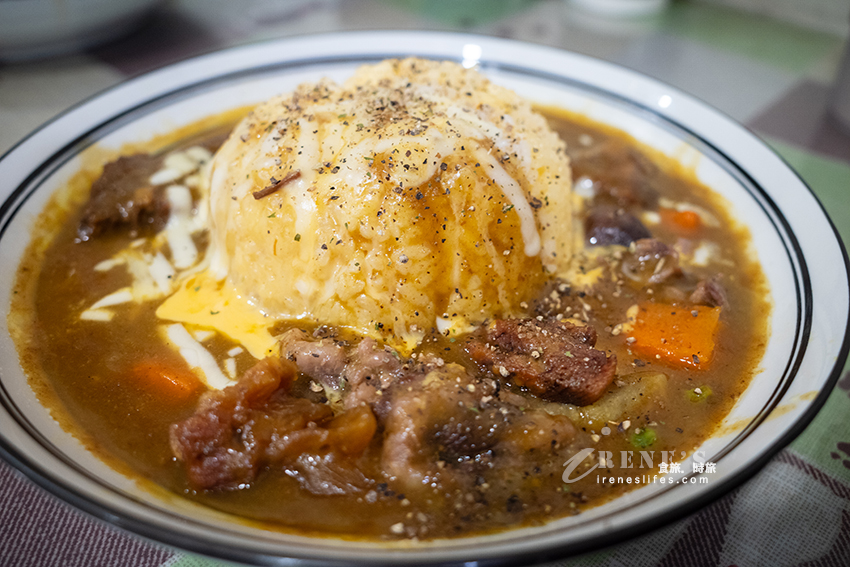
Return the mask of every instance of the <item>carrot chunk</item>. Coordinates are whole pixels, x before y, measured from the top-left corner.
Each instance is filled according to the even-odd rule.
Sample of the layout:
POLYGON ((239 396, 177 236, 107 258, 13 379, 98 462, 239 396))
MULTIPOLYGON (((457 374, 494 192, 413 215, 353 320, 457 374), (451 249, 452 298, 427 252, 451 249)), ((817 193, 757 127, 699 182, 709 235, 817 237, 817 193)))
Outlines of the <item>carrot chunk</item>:
POLYGON ((639 305, 631 335, 634 340, 632 346, 633 350, 651 358, 673 366, 706 369, 710 364, 714 355, 715 341, 721 307, 694 306, 688 307, 648 302, 639 305))
POLYGON ((698 213, 688 210, 678 211, 674 209, 662 208, 659 212, 663 222, 679 233, 685 235, 691 235, 698 231, 702 225, 702 221, 698 213))
POLYGON ((166 401, 180 402, 186 400, 200 390, 202 386, 201 381, 194 375, 190 369, 158 360, 149 360, 135 364, 129 373, 142 388, 166 401))

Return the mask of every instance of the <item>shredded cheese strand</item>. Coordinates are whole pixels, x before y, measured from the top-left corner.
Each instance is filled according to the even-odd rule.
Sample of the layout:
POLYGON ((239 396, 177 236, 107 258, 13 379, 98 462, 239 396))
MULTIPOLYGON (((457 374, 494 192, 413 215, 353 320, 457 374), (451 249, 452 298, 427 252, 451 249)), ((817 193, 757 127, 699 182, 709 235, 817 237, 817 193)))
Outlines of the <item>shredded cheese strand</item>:
POLYGON ((235 383, 226 376, 219 367, 213 355, 197 341, 190 334, 182 324, 178 323, 166 326, 166 336, 177 348, 180 354, 193 369, 197 368, 203 373, 203 377, 208 386, 214 389, 220 390, 235 383))

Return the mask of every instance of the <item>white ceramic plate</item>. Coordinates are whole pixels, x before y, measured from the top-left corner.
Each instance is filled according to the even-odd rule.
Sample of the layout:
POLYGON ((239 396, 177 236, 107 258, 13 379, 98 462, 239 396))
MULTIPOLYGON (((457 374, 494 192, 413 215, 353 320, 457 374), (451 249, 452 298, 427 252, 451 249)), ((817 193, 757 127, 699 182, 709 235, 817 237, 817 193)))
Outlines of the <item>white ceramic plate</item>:
MULTIPOLYGON (((367 543, 301 537, 263 530, 232 522, 228 516, 182 499, 153 496, 96 459, 53 422, 28 387, 6 328, 0 337, 0 444, 4 457, 40 485, 91 514, 148 537, 197 552, 253 563, 271 563, 287 558, 306 561, 397 563, 543 560, 608 544, 687 515, 749 477, 805 427, 826 399, 847 356, 848 282, 846 255, 831 224, 811 192, 778 156, 745 129, 693 98, 670 87, 613 65, 557 50, 478 36, 424 33, 370 32, 309 37, 232 49, 181 63, 129 81, 66 112, 24 140, 0 160, 3 204, 0 210, 0 254, 7 268, 16 265, 26 245, 29 228, 51 193, 79 168, 81 154, 94 145, 118 148, 126 142, 144 140, 219 111, 256 102, 322 76, 345 79, 359 64, 410 55, 453 60, 478 67, 492 79, 537 102, 565 107, 626 131, 644 143, 694 166, 700 178, 732 203, 734 217, 749 228, 770 285, 774 307, 770 340, 760 373, 727 418, 727 434, 708 440, 699 450, 717 467, 707 483, 691 484, 691 461, 683 462, 683 475, 669 474, 667 483, 650 483, 618 499, 577 516, 496 535, 410 545, 367 543)), ((0 272, 0 293, 10 293, 14 270, 0 272)))

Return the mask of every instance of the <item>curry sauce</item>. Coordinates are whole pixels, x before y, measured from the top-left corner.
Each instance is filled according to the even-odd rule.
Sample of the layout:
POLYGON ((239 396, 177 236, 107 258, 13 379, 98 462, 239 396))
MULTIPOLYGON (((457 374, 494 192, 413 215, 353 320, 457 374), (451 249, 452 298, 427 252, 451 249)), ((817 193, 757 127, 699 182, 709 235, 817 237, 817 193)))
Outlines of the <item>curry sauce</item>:
MULTIPOLYGON (((566 143, 571 163, 583 250, 575 257, 571 277, 550 278, 534 300, 523 303, 522 319, 546 336, 551 321, 566 329, 590 328, 594 335, 580 344, 601 353, 599 368, 610 363, 613 378, 590 404, 563 385, 555 395, 533 381, 547 370, 576 357, 577 348, 559 346, 557 363, 539 348, 500 338, 491 327, 453 335, 432 328, 411 355, 377 345, 374 352, 395 358, 396 385, 375 390, 390 399, 372 403, 376 430, 354 457, 342 451, 309 452, 275 466, 260 465, 247 482, 199 489, 174 448, 174 427, 192 418, 208 391, 177 351, 164 341, 157 310, 162 300, 116 304, 110 321, 80 320, 80 312, 133 281, 126 269, 102 269, 103 263, 137 242, 152 238, 149 229, 109 230, 83 241, 78 230, 87 213, 79 203, 48 224, 49 243, 20 267, 13 315, 26 321, 19 348, 33 388, 55 418, 106 462, 137 478, 272 529, 322 536, 374 539, 458 537, 542 523, 594 507, 641 485, 646 475, 657 474, 662 451, 681 461, 716 430, 757 370, 765 348, 770 307, 765 279, 750 251, 749 236, 728 214, 726 205, 688 171, 618 131, 559 110, 544 109, 548 122, 566 143), (428 415, 445 416, 446 423, 407 424, 405 431, 421 431, 421 453, 404 461, 416 483, 387 473, 386 443, 394 442, 393 425, 429 391, 435 391, 428 415), (578 478, 606 450, 615 458, 577 482, 564 481, 565 461, 587 447, 596 452, 572 474, 578 478), (624 450, 633 453, 633 468, 621 468, 619 456, 624 450), (653 467, 642 467, 639 451, 654 451, 653 467), (419 368, 431 378, 416 381, 403 373, 419 368), (602 483, 598 476, 632 477, 630 482, 602 483)), ((344 411, 334 393, 295 364, 288 390, 273 401, 277 409, 297 398, 305 408, 329 407, 306 428, 331 430, 344 411)), ((198 340, 221 366, 228 362, 238 378, 254 368, 257 360, 237 342, 217 332, 198 340)), ((304 324, 298 341, 331 341, 350 361, 364 339, 351 331, 304 324)), ((275 327, 276 337, 299 327, 290 323, 275 327)), ((197 135, 169 149, 198 145, 197 135)), ((203 235, 193 238, 200 252, 208 245, 203 235)), ((81 187, 74 203, 84 202, 89 187, 81 187)), ((221 137, 205 141, 211 151, 221 137)))

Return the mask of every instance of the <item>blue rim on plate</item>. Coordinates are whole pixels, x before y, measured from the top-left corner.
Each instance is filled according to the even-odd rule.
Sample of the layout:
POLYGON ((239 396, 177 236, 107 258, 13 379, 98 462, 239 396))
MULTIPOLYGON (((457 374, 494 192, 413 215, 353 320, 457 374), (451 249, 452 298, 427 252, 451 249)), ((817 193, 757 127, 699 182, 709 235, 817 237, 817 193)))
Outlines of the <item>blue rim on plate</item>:
POLYGON ((44 184, 82 152, 119 131, 183 101, 267 78, 283 77, 299 72, 318 73, 406 55, 464 61, 464 46, 476 45, 480 56, 474 62, 497 82, 540 84, 581 95, 624 112, 688 144, 725 171, 755 205, 781 245, 771 252, 780 253, 792 276, 794 323, 782 369, 747 426, 709 459, 730 466, 730 472, 708 487, 685 495, 679 483, 639 498, 621 498, 623 504, 598 514, 581 515, 568 526, 524 528, 482 538, 461 539, 407 548, 350 542, 331 546, 329 540, 282 539, 257 533, 233 533, 230 525, 217 526, 131 493, 78 462, 31 421, 32 408, 21 408, 20 378, 12 378, 5 363, 0 382, 0 455, 39 485, 91 515, 154 540, 216 557, 260 564, 289 562, 438 563, 526 563, 560 557, 616 543, 687 515, 745 481, 804 429, 827 399, 848 356, 850 319, 850 276, 846 251, 829 219, 809 189, 787 165, 751 133, 689 95, 615 65, 558 50, 480 36, 429 33, 369 32, 306 37, 231 49, 183 62, 129 81, 85 101, 43 126, 0 158, 0 179, 15 181, 0 188, 0 245, 14 233, 33 197, 46 191, 44 184), (818 395, 794 406, 793 419, 766 442, 753 436, 800 382, 812 379, 818 395), (841 278, 843 293, 828 321, 822 320, 823 278, 841 278), (822 369, 813 363, 809 345, 825 341, 833 363, 822 369), (37 443, 54 461, 42 462, 27 450, 37 443), (800 233, 802 217, 821 231, 818 237, 800 233), (828 236, 822 251, 814 255, 811 239, 828 236), (674 103, 658 106, 659 93, 674 103), (388 51, 386 45, 405 47, 388 51))

